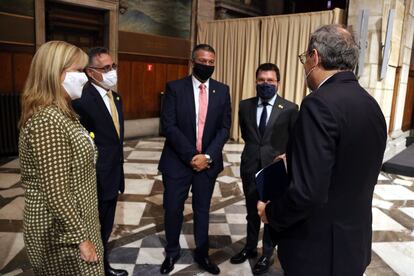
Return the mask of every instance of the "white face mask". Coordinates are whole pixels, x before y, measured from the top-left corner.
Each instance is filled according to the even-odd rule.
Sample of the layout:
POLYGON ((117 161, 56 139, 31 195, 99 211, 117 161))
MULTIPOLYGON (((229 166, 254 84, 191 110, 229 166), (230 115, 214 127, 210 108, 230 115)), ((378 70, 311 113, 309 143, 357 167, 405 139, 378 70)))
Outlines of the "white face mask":
POLYGON ((305 70, 303 71, 304 73, 305 81, 305 85, 309 88, 310 92, 313 92, 313 89, 310 87, 308 79, 309 75, 313 72, 312 71, 316 69, 316 66, 315 66, 311 68, 307 74, 305 70))
POLYGON ((83 87, 88 80, 88 79, 85 73, 81 72, 66 72, 65 78, 62 84, 67 93, 73 101, 74 100, 80 98, 82 94, 83 87))
POLYGON ((111 89, 113 87, 117 84, 117 71, 113 69, 113 70, 110 71, 106 73, 102 73, 103 80, 98 83, 103 87, 107 89, 111 89))

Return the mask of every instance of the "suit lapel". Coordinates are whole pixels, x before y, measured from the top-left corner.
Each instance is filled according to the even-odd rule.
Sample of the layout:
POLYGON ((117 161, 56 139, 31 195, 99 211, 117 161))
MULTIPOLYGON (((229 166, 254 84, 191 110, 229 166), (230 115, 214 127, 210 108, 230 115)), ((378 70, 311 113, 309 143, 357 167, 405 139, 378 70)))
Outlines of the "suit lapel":
POLYGON ((203 132, 203 141, 202 143, 204 149, 204 140, 206 136, 204 134, 209 132, 208 130, 213 119, 212 118, 217 115, 213 113, 213 109, 217 102, 218 93, 216 93, 217 91, 217 87, 214 81, 215 80, 210 79, 209 83, 208 92, 207 97, 208 95, 208 103, 207 110, 206 119, 203 132))
MULTIPOLYGON (((103 114, 108 125, 110 125, 113 131, 112 131, 117 138, 119 139, 111 116, 102 98, 102 97, 95 87, 91 84, 90 85, 90 90, 96 104, 99 108, 102 115, 103 114)), ((117 109, 119 110, 119 105, 117 105, 117 109)))
POLYGON ((259 131, 257 124, 257 113, 258 101, 257 97, 250 101, 249 111, 249 115, 248 117, 249 123, 258 142, 261 139, 259 131))
POLYGON ((194 91, 192 82, 191 75, 190 76, 186 78, 185 85, 185 90, 187 101, 187 105, 189 108, 189 116, 191 123, 192 126, 195 134, 196 130, 196 117, 195 104, 194 91))
POLYGON ((114 100, 115 104, 118 114, 118 121, 120 128, 120 136, 123 137, 123 124, 121 122, 123 121, 123 117, 122 110, 120 103, 120 100, 117 94, 115 97, 114 95, 114 100))
POLYGON ((208 95, 208 104, 206 118, 206 126, 209 121, 210 121, 213 114, 212 113, 212 109, 216 103, 217 97, 217 93, 216 95, 217 88, 214 81, 211 79, 210 79, 208 95))
POLYGON ((284 107, 283 101, 281 97, 279 95, 277 96, 271 111, 270 117, 267 124, 266 125, 265 134, 264 132, 263 138, 270 134, 271 132, 271 130, 278 117, 282 111, 284 107))

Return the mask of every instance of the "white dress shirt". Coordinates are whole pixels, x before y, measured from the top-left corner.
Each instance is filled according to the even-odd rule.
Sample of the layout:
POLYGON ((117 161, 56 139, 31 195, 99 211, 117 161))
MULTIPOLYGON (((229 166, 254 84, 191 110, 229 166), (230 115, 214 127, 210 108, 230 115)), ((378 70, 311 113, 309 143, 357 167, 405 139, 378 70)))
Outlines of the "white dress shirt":
POLYGON ((329 79, 334 75, 330 75, 332 76, 329 76, 322 81, 319 85, 317 89, 318 89, 329 79))
POLYGON ((105 89, 93 83, 92 84, 97 90, 101 96, 105 104, 110 115, 112 116, 110 105, 110 99, 107 93, 109 92, 105 90, 105 89))
MULTIPOLYGON (((267 124, 271 114, 273 106, 277 97, 277 93, 268 101, 268 105, 266 106, 267 110, 267 114, 266 123, 267 124)), ((260 122, 260 118, 263 110, 262 98, 258 97, 258 101, 256 115, 257 126, 259 126, 260 122)))
MULTIPOLYGON (((201 82, 193 76, 192 77, 193 91, 194 95, 195 107, 196 119, 195 117, 196 123, 196 135, 198 135, 198 123, 199 105, 199 96, 200 90, 199 85, 200 87, 201 82)), ((208 105, 209 95, 209 79, 204 83, 207 95, 207 103, 208 105)))

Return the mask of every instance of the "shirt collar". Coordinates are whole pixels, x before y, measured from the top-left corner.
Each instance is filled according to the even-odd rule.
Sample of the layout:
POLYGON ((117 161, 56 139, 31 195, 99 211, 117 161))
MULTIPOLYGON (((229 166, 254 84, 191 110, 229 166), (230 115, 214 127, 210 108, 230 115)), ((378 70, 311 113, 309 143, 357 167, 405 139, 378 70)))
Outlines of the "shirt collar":
MULTIPOLYGON (((277 97, 277 93, 268 101, 268 105, 273 106, 277 97)), ((262 100, 259 96, 258 98, 258 106, 261 106, 263 101, 262 100)))
MULTIPOLYGON (((198 79, 193 76, 195 75, 192 75, 192 80, 193 86, 199 88, 199 87, 201 83, 198 79)), ((206 86, 206 91, 209 91, 209 79, 205 82, 204 81, 204 85, 206 86)))
POLYGON ((99 86, 94 83, 91 84, 97 89, 97 90, 103 99, 107 94, 109 92, 103 88, 99 86))
POLYGON ((332 76, 329 76, 322 81, 319 85, 317 89, 318 89, 329 79, 334 75, 330 75, 332 76))

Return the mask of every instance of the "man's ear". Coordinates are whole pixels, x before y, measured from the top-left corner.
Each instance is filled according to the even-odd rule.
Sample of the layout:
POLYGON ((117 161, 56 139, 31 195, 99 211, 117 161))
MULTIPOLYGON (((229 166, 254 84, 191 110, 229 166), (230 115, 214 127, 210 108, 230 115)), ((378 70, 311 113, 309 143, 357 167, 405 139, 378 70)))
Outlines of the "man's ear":
POLYGON ((318 52, 316 49, 313 49, 312 51, 312 55, 311 57, 313 62, 313 66, 317 66, 319 65, 321 60, 320 59, 318 52))

